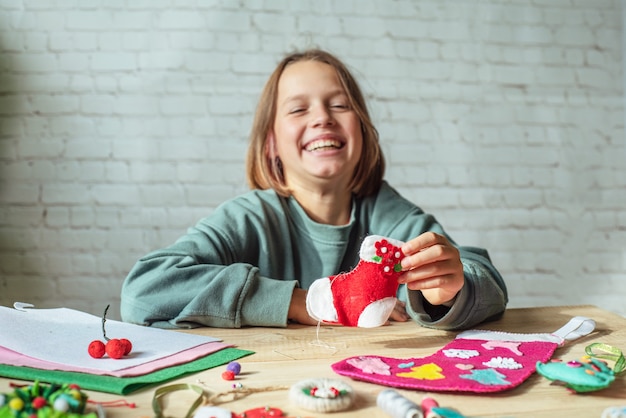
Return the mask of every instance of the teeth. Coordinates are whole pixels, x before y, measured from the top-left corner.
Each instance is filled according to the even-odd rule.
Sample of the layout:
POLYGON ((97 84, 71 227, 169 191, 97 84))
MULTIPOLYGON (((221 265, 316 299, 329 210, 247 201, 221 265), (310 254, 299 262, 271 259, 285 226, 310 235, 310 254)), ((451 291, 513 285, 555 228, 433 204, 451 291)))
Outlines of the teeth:
POLYGON ((306 150, 307 151, 313 151, 325 148, 338 148, 342 147, 340 142, 335 140, 326 139, 324 140, 315 141, 307 145, 306 150))

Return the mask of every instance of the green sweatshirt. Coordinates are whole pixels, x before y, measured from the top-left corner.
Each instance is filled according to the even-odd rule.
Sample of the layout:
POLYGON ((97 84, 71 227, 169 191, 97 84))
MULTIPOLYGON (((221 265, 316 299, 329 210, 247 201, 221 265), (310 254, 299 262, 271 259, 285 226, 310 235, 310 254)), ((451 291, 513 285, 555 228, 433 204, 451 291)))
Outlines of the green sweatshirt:
MULTIPOLYGON (((401 196, 384 182, 377 195, 353 200, 351 219, 348 225, 336 226, 317 223, 310 219, 295 199, 278 196, 273 190, 251 191, 224 203, 169 247, 151 252, 136 263, 124 282, 121 295, 121 313, 123 321, 168 328, 205 326, 231 328, 250 326, 284 327, 293 290, 296 285, 306 289, 317 279, 352 270, 358 263, 361 242, 365 236, 373 234, 407 241, 427 231, 446 235, 434 217, 401 196)), ((398 297, 407 303, 407 311, 414 320, 424 326, 445 329, 459 329, 468 328, 504 312, 508 300, 505 283, 483 249, 459 246, 466 282, 451 308, 429 305, 420 292, 399 288, 398 297)))

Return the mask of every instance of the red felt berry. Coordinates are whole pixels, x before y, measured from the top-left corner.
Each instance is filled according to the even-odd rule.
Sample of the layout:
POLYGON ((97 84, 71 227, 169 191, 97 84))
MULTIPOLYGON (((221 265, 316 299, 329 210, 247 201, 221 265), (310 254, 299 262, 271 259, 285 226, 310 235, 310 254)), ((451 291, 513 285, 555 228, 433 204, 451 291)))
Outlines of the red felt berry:
POLYGON ((120 341, 124 346, 125 350, 124 351, 124 355, 128 355, 132 350, 132 344, 129 340, 125 338, 121 338, 120 341))
POLYGON ((126 347, 119 339, 110 339, 106 344, 105 348, 106 354, 110 357, 114 359, 118 359, 123 358, 126 347))
POLYGON ((105 345, 102 341, 98 340, 94 340, 89 344, 88 348, 88 352, 91 357, 96 358, 101 358, 104 356, 105 352, 105 345))
POLYGON ((222 379, 230 381, 235 379, 235 374, 233 371, 229 370, 225 371, 221 374, 222 379))
POLYGON ((47 402, 45 398, 40 396, 38 396, 32 400, 32 407, 35 409, 40 409, 46 406, 47 402))

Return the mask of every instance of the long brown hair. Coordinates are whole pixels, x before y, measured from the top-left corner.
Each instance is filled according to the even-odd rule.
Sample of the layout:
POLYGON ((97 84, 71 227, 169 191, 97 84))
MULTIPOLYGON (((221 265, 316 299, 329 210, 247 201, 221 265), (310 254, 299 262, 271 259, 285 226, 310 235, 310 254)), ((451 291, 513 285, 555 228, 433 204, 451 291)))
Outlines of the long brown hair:
POLYGON ((287 55, 278 65, 268 80, 263 90, 258 103, 251 131, 246 166, 248 184, 251 189, 273 189, 278 193, 284 196, 289 196, 289 191, 284 181, 281 162, 278 158, 273 158, 268 150, 268 136, 272 129, 276 114, 276 105, 279 79, 287 66, 300 61, 318 61, 332 66, 336 71, 340 82, 348 97, 351 107, 357 115, 360 121, 363 139, 362 156, 355 169, 350 187, 352 193, 358 197, 374 194, 379 190, 383 178, 385 167, 384 157, 379 142, 378 132, 371 120, 364 97, 356 80, 344 64, 337 58, 328 52, 317 49, 311 49, 301 52, 297 52, 287 55))

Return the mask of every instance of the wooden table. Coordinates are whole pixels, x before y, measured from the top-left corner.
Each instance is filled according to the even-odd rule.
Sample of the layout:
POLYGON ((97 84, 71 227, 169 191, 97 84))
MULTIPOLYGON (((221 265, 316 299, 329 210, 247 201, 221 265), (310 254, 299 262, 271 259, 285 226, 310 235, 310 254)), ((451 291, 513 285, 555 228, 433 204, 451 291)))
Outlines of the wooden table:
MULTIPOLYGON (((354 381, 334 373, 329 365, 345 358, 357 355, 380 355, 398 358, 425 357, 431 355, 454 339, 457 333, 422 328, 411 321, 372 329, 325 327, 318 328, 292 325, 285 329, 275 328, 223 329, 205 328, 193 330, 193 333, 217 337, 240 348, 252 350, 255 354, 239 359, 243 371, 234 382, 222 379, 223 366, 187 376, 178 380, 139 391, 122 398, 137 404, 137 408, 106 408, 107 417, 153 417, 151 402, 155 389, 174 383, 188 383, 204 387, 208 394, 230 391, 235 381, 247 388, 270 388, 281 387, 285 389, 254 393, 218 406, 239 413, 254 407, 267 405, 280 408, 290 417, 391 417, 376 405, 376 396, 386 387, 364 382, 354 381), (289 403, 287 387, 308 378, 329 378, 340 379, 351 385, 356 393, 355 403, 350 410, 329 414, 315 413, 301 409, 289 403)), ((626 376, 619 376, 608 389, 585 394, 574 394, 535 373, 521 385, 509 391, 487 395, 432 393, 404 390, 397 390, 400 394, 418 404, 426 395, 435 398, 441 406, 451 407, 468 417, 600 417, 605 408, 613 406, 626 406, 626 376)), ((484 324, 477 328, 519 333, 549 333, 557 330, 575 316, 588 316, 598 323, 593 333, 557 349, 553 358, 576 359, 584 355, 584 347, 593 342, 603 342, 626 350, 626 318, 611 313, 593 306, 564 306, 557 307, 509 309, 500 320, 484 324)), ((182 418, 196 395, 189 391, 167 395, 163 400, 165 416, 182 418)), ((120 399, 121 396, 89 391, 90 398, 101 401, 120 399)), ((0 379, 0 392, 9 392, 8 379, 0 379)))

